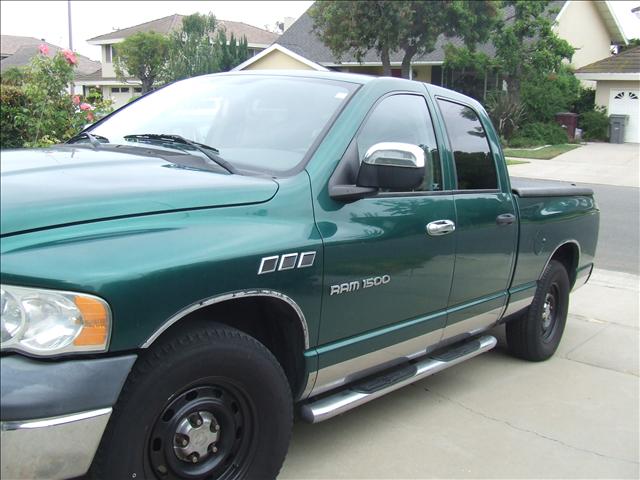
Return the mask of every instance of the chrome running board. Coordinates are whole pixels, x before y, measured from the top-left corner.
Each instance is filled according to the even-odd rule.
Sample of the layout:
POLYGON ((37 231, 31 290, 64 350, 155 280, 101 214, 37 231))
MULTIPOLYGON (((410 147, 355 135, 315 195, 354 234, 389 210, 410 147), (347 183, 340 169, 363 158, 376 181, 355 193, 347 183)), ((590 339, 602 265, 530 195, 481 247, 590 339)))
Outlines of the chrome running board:
POLYGON ((495 337, 487 335, 431 354, 386 371, 350 385, 339 391, 312 401, 302 406, 301 411, 302 418, 311 423, 317 423, 331 418, 377 398, 476 356, 493 348, 497 342, 495 337))

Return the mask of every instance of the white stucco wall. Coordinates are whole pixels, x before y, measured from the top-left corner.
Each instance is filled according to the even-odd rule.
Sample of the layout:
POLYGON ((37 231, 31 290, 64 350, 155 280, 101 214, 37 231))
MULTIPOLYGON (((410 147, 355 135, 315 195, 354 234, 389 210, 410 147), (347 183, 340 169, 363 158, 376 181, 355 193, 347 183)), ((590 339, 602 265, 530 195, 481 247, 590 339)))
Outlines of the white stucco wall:
POLYGON ((559 37, 567 41, 576 49, 571 64, 575 68, 579 68, 607 57, 611 55, 610 48, 611 38, 601 17, 592 1, 575 1, 570 1, 558 19, 558 23, 554 28, 559 37))

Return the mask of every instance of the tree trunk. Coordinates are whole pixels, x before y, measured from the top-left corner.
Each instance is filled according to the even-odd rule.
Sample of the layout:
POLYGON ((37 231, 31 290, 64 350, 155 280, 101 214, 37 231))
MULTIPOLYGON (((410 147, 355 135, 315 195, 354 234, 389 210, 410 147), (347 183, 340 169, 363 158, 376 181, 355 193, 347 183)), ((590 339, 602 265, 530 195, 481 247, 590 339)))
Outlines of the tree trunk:
POLYGON ((387 47, 383 47, 381 50, 381 58, 383 70, 383 76, 391 76, 391 72, 390 59, 389 49, 387 47))
POLYGON ((411 60, 414 56, 416 52, 416 48, 412 46, 409 46, 404 48, 405 53, 402 60, 401 72, 402 78, 410 79, 411 60))
POLYGON ((153 83, 153 79, 147 78, 141 78, 142 88, 142 92, 140 93, 144 94, 150 92, 152 89, 153 83))

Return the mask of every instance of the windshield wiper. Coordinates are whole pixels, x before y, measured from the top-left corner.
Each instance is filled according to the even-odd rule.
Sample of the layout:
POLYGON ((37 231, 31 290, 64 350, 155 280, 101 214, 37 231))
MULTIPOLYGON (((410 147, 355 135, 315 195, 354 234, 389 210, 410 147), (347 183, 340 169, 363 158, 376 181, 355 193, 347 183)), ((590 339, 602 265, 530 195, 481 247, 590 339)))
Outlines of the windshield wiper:
POLYGON ((102 143, 109 143, 109 140, 105 137, 99 135, 95 135, 85 131, 81 132, 74 136, 65 143, 69 144, 73 144, 78 143, 83 138, 88 139, 90 144, 95 148, 99 148, 102 143))
POLYGON ((156 142, 167 143, 173 146, 181 145, 185 145, 189 146, 205 155, 210 160, 226 170, 231 174, 237 174, 237 169, 232 165, 221 157, 219 155, 219 150, 213 147, 187 139, 179 135, 169 134, 133 134, 122 137, 126 140, 130 140, 143 143, 148 142, 156 142))

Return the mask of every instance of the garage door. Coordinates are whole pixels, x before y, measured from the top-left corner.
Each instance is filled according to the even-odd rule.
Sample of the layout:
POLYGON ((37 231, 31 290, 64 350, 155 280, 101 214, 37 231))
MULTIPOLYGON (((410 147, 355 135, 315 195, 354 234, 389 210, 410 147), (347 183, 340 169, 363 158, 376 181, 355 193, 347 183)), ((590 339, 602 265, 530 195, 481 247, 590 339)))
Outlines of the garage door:
POLYGON ((612 90, 609 105, 609 114, 623 114, 629 116, 629 120, 626 126, 625 133, 625 142, 629 142, 640 143, 640 90, 626 89, 628 90, 612 90))

